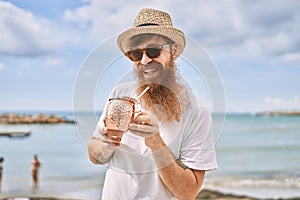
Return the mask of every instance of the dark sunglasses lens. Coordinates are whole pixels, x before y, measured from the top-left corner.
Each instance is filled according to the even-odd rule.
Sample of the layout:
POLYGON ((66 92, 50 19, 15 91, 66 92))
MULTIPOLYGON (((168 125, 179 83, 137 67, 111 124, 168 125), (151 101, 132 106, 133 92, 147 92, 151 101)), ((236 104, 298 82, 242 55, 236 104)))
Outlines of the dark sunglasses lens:
POLYGON ((130 51, 126 53, 126 56, 132 60, 133 61, 137 61, 141 59, 142 58, 142 54, 143 54, 141 50, 132 50, 134 51, 130 51))
MULTIPOLYGON (((141 60, 143 56, 143 51, 145 51, 141 49, 138 49, 130 51, 125 54, 127 57, 133 61, 137 61, 141 60)), ((160 56, 161 49, 159 48, 146 48, 146 53, 149 58, 156 58, 160 56)))
POLYGON ((146 53, 147 51, 147 56, 150 58, 156 58, 160 55, 161 49, 157 48, 147 48, 146 53))

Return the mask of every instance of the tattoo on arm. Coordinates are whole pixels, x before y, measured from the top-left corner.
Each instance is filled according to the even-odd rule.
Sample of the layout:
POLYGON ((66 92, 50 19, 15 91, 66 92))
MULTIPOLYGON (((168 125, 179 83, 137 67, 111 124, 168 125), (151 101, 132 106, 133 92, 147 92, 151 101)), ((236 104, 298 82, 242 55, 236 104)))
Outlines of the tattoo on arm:
POLYGON ((176 163, 181 167, 184 169, 189 169, 189 167, 188 167, 184 164, 178 159, 176 159, 176 163))

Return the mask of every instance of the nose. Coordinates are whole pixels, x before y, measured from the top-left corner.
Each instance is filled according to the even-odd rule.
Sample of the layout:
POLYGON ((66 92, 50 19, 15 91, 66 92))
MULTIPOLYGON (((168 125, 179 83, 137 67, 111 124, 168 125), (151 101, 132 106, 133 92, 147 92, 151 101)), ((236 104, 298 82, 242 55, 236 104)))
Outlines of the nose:
POLYGON ((141 60, 141 64, 145 65, 152 61, 152 58, 148 57, 145 51, 143 51, 142 59, 141 60))

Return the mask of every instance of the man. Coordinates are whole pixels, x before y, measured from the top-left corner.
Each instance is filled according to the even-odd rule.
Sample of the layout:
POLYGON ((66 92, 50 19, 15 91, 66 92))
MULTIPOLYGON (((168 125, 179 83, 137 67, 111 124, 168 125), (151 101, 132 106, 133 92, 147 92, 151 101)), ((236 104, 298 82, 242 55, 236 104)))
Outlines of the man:
POLYGON ((140 99, 141 112, 136 115, 127 132, 109 130, 105 125, 105 108, 93 136, 89 141, 88 148, 91 161, 96 164, 108 164, 102 196, 102 200, 129 199, 179 199, 185 200, 194 199, 200 190, 207 170, 212 170, 217 168, 211 124, 211 117, 208 111, 193 94, 192 92, 183 82, 179 81, 174 62, 181 54, 185 47, 185 37, 183 32, 173 27, 169 13, 149 8, 140 10, 135 20, 133 27, 120 34, 117 41, 120 49, 133 63, 138 83, 124 83, 116 86, 109 97, 117 97, 128 96, 136 98, 146 87, 150 88, 140 99))

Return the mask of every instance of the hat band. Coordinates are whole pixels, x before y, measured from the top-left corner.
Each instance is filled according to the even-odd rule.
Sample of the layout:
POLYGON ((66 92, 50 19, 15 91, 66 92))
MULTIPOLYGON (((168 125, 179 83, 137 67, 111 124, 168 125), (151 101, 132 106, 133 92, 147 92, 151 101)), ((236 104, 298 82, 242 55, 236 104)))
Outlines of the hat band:
POLYGON ((159 24, 151 23, 143 23, 145 24, 140 24, 135 27, 148 26, 159 26, 159 24))

